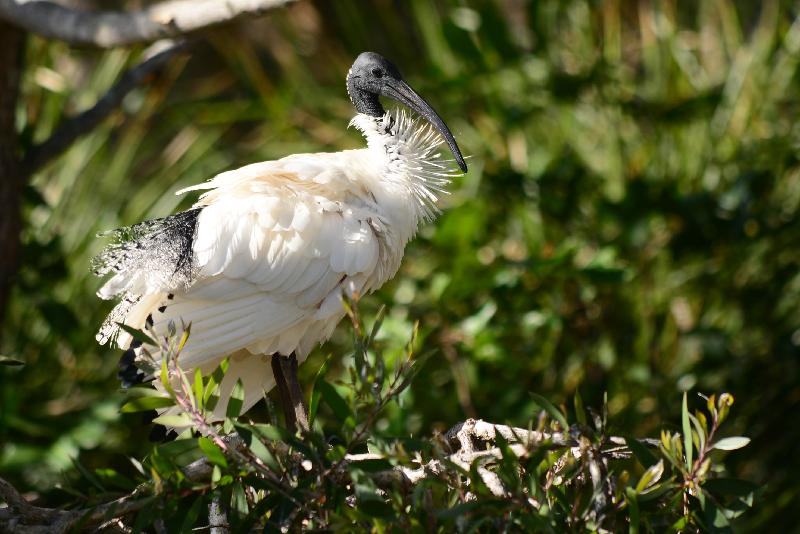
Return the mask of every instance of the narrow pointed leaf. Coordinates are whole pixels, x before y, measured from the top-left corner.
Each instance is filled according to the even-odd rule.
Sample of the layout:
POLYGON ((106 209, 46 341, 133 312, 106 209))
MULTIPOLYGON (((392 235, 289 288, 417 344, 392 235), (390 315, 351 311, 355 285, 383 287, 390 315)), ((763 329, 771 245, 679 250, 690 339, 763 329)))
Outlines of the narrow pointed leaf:
POLYGON ((744 447, 749 444, 750 438, 745 437, 741 436, 733 437, 724 438, 714 443, 712 447, 715 449, 724 450, 735 450, 744 447))
POLYGON ((534 393, 530 393, 531 396, 536 403, 538 405, 547 412, 550 417, 559 423, 564 431, 570 428, 563 413, 554 406, 549 400, 538 394, 534 393))
POLYGON ((241 409, 244 403, 244 389, 241 380, 237 380, 236 384, 233 389, 226 409, 226 416, 229 418, 235 418, 239 416, 241 412, 241 409))
POLYGON ((582 425, 586 425, 587 421, 584 407, 581 395, 578 388, 576 388, 574 396, 574 405, 576 418, 578 422, 582 425))
POLYGON ((123 330, 136 340, 149 345, 158 347, 158 343, 154 340, 148 335, 142 331, 131 327, 121 322, 115 323, 123 330))
POLYGON ((190 426, 192 422, 191 418, 186 414, 180 414, 178 415, 171 414, 167 415, 163 415, 158 417, 153 420, 153 423, 163 425, 169 427, 179 427, 190 426))
POLYGON ((0 365, 9 366, 19 366, 26 365, 24 361, 14 357, 4 355, 0 355, 0 365))
POLYGON ((636 458, 645 468, 649 468, 655 464, 656 464, 657 460, 656 456, 644 445, 635 438, 629 437, 625 438, 626 443, 636 458))
POLYGON ((330 383, 324 381, 319 384, 319 390, 323 400, 331 409, 339 420, 344 422, 350 418, 352 413, 347 403, 339 393, 330 383))
POLYGON ((635 489, 638 494, 643 492, 658 482, 663 474, 664 470, 664 465, 663 460, 659 460, 658 462, 647 469, 637 484, 635 489))
POLYGON ((690 423, 686 392, 684 391, 682 403, 682 428, 686 463, 687 469, 691 470, 692 466, 693 457, 692 428, 690 423))
POLYGON ((196 368, 194 376, 193 385, 192 383, 196 405, 201 411, 205 403, 204 393, 203 386, 203 378, 202 373, 199 368, 196 368))
POLYGON ((120 410, 121 413, 130 413, 170 407, 174 405, 174 401, 170 397, 156 396, 150 396, 137 398, 123 405, 120 410))
POLYGON ((210 439, 206 437, 200 437, 198 440, 198 445, 211 463, 227 468, 228 463, 221 449, 210 439))

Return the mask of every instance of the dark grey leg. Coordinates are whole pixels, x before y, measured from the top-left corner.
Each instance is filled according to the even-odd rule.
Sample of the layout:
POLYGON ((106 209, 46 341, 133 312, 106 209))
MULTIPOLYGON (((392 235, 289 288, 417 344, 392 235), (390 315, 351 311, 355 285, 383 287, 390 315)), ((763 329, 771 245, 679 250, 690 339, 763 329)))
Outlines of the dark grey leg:
POLYGON ((272 355, 271 365, 278 389, 287 427, 292 432, 296 432, 298 428, 304 433, 308 432, 310 428, 307 409, 297 377, 298 362, 294 353, 287 357, 277 354, 272 355))

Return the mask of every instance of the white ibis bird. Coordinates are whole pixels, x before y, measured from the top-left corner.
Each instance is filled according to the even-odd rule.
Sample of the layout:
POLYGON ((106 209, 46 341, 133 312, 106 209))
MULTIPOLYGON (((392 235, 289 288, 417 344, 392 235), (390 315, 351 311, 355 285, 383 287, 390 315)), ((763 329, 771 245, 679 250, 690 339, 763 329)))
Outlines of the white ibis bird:
MULTIPOLYGON (((237 379, 244 385, 246 411, 278 382, 288 426, 306 424, 295 370, 315 345, 327 340, 345 313, 341 293, 365 295, 379 288, 397 272, 406 246, 422 222, 436 217, 438 196, 458 170, 437 151, 443 138, 463 173, 468 169, 451 132, 433 108, 403 80, 397 68, 381 55, 367 51, 358 56, 347 76, 347 91, 357 113, 350 123, 364 134, 368 148, 330 153, 297 154, 221 173, 205 183, 178 192, 205 190, 192 209, 116 231, 118 242, 109 246, 95 259, 94 270, 98 276, 112 275, 97 293, 102 299, 121 298, 96 336, 100 344, 113 340, 124 351, 118 376, 126 387, 144 378, 135 365, 141 356, 141 343, 119 328, 118 323, 167 335, 169 324, 192 324, 192 333, 179 358, 184 371, 212 372, 224 357, 230 358, 214 416, 222 417, 237 379), (389 97, 410 108, 428 123, 410 117, 401 110, 386 113, 378 97, 389 97)), ((146 347, 158 361, 158 347, 146 347)))

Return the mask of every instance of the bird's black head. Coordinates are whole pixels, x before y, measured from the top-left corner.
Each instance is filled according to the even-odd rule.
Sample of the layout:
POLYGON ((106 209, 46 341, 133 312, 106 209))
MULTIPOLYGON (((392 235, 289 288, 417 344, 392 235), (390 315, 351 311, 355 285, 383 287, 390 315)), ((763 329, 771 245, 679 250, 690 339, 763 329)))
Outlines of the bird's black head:
POLYGON ((379 100, 379 96, 385 96, 393 99, 408 107, 428 120, 444 138, 462 171, 467 172, 467 166, 452 134, 444 122, 430 105, 407 84, 394 64, 379 54, 372 52, 364 52, 359 55, 353 64, 347 76, 347 90, 353 104, 358 112, 375 117, 382 117, 385 112, 379 100))

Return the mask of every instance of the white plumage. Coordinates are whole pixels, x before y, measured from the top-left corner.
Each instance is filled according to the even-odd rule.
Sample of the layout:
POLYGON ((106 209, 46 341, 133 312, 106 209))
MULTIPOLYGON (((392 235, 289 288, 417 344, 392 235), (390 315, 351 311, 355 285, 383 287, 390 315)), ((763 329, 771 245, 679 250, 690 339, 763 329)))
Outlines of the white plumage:
MULTIPOLYGON (((237 379, 244 383, 246 410, 275 385, 267 355, 295 353, 301 363, 316 344, 327 340, 344 314, 341 293, 365 295, 375 290, 397 273, 406 243, 414 236, 420 222, 435 217, 437 198, 455 172, 452 163, 442 160, 438 152, 441 139, 429 125, 414 120, 400 110, 375 117, 360 113, 350 123, 364 133, 368 148, 334 153, 299 154, 222 173, 207 182, 177 192, 204 191, 194 208, 200 208, 191 250, 193 258, 191 282, 174 282, 154 269, 117 270, 97 294, 104 299, 127 295, 113 318, 139 330, 151 317, 154 333, 166 336, 169 323, 192 325, 192 334, 179 359, 183 368, 211 372, 225 356, 232 356, 216 415, 224 414, 230 392, 237 379)), ((117 332, 116 345, 126 350, 133 340, 127 332, 117 332)), ((102 343, 109 337, 107 328, 97 336, 102 343)))

